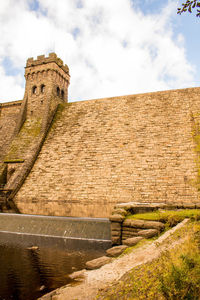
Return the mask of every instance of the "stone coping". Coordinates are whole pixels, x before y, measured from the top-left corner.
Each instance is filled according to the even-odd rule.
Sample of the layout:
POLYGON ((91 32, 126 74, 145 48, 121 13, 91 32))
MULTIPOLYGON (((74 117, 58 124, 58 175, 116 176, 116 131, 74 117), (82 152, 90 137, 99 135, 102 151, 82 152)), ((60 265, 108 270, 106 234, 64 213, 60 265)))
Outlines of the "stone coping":
POLYGON ((120 203, 115 205, 115 208, 122 208, 126 209, 139 208, 143 208, 148 210, 155 209, 172 209, 191 208, 193 209, 200 208, 200 202, 198 203, 184 203, 180 204, 164 203, 150 203, 132 202, 128 202, 126 203, 120 203))
POLYGON ((18 100, 9 102, 0 103, 0 108, 13 106, 20 105, 22 104, 22 100, 18 100))

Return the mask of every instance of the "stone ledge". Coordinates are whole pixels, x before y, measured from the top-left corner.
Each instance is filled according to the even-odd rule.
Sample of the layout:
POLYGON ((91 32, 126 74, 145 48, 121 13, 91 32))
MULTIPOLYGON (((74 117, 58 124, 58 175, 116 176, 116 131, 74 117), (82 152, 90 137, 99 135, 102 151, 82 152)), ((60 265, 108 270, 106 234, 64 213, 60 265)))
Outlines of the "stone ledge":
POLYGON ((107 249, 106 252, 108 256, 114 257, 118 256, 124 252, 124 250, 125 250, 129 247, 125 245, 119 245, 121 246, 117 246, 107 249))
POLYGON ((119 214, 116 214, 112 215, 109 217, 110 221, 117 222, 123 222, 123 221, 125 218, 125 216, 119 214))
POLYGON ((155 236, 158 236, 159 234, 159 230, 155 229, 149 229, 145 230, 142 230, 138 232, 138 235, 143 237, 146 238, 151 238, 155 236))
POLYGON ((86 263, 86 268, 89 270, 97 269, 110 262, 111 262, 111 258, 106 256, 101 256, 103 257, 100 257, 96 259, 89 261, 86 263))
POLYGON ((135 237, 129 238, 123 241, 123 244, 129 247, 136 245, 137 243, 144 239, 143 237, 139 236, 135 237))
POLYGON ((157 229, 161 231, 162 230, 166 227, 165 226, 163 223, 155 221, 149 221, 139 220, 127 219, 123 222, 123 226, 128 227, 149 229, 157 229))

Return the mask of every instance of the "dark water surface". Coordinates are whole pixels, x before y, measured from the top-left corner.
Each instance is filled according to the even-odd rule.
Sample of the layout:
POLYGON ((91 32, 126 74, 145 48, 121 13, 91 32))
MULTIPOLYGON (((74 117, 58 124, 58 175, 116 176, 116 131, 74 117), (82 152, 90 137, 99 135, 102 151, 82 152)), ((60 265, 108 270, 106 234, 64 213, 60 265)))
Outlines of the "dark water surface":
POLYGON ((79 270, 85 267, 85 262, 94 258, 102 256, 110 245, 109 243, 93 240, 71 239, 63 238, 34 236, 21 234, 0 232, 0 300, 8 300, 13 299, 18 300, 34 300, 46 293, 70 282, 68 275, 74 271, 79 270))

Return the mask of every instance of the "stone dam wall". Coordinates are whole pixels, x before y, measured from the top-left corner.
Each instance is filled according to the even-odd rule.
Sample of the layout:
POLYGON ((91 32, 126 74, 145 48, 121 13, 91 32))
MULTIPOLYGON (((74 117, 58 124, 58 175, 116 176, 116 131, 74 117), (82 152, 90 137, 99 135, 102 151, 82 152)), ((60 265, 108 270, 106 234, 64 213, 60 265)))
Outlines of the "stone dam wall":
POLYGON ((125 202, 134 201, 142 203, 170 203, 174 204, 187 203, 200 203, 198 190, 199 184, 199 146, 200 140, 199 136, 200 130, 199 124, 200 118, 200 88, 190 88, 188 89, 167 91, 126 96, 62 104, 59 107, 43 146, 31 171, 20 189, 14 198, 14 201, 21 213, 30 214, 65 216, 108 217, 115 204, 125 202))

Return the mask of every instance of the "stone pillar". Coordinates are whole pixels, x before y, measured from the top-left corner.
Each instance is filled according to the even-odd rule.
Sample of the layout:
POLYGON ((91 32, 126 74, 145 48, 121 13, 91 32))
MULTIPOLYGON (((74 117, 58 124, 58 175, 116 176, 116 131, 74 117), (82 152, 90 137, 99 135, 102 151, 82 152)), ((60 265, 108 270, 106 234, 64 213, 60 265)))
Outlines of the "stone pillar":
POLYGON ((114 210, 112 213, 112 214, 109 219, 110 219, 111 225, 111 233, 112 245, 121 245, 122 243, 122 225, 124 220, 127 213, 126 210, 122 209, 114 209, 114 210))

